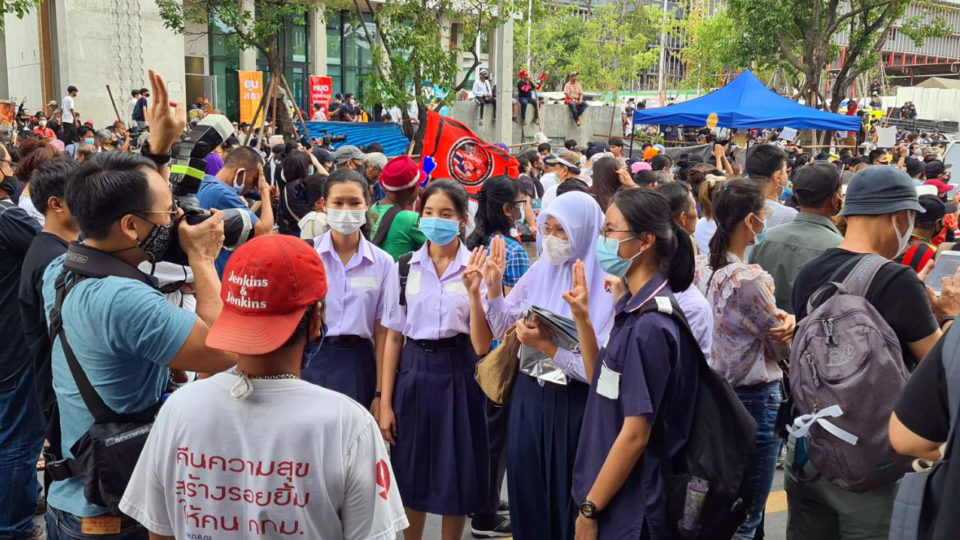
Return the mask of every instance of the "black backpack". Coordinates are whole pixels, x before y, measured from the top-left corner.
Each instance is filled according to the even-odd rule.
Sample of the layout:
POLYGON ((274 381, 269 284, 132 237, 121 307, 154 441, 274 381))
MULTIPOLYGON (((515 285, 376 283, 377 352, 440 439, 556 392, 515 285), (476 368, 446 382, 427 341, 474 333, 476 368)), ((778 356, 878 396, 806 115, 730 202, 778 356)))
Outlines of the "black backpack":
MULTIPOLYGON (((680 453, 672 460, 663 464, 667 506, 668 522, 676 538, 704 540, 731 538, 745 520, 752 493, 749 478, 752 457, 757 437, 756 423, 728 383, 708 365, 699 347, 694 347, 698 358, 698 384, 689 438, 680 453), (698 513, 694 507, 701 505, 698 513)), ((694 344, 696 339, 680 307, 673 301, 665 301, 666 297, 656 297, 645 303, 633 316, 639 316, 652 311, 658 311, 673 318, 694 344)))

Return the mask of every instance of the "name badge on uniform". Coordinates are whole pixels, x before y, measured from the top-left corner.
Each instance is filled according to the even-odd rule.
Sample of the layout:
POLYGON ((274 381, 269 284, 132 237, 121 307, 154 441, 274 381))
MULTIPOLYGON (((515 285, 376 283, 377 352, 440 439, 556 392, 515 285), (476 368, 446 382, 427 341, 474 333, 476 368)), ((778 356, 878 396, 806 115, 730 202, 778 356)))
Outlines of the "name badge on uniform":
POLYGON ((420 292, 421 276, 421 270, 411 270, 408 275, 405 290, 405 295, 415 295, 420 292))
POLYGON ((619 390, 621 374, 610 369, 605 364, 601 364, 601 372, 597 382, 597 393, 601 396, 614 400, 619 399, 619 390))
POLYGON ((375 288, 379 286, 379 281, 374 277, 351 277, 350 280, 350 286, 354 288, 375 288))
POLYGON ((466 296, 468 295, 468 291, 462 281, 457 281, 446 284, 444 288, 447 292, 461 295, 466 296))

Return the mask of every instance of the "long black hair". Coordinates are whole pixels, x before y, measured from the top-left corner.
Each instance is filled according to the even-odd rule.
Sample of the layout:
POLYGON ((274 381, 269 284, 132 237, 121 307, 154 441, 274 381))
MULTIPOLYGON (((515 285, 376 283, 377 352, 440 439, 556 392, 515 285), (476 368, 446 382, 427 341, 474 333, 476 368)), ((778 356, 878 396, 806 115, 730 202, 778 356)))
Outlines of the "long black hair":
POLYGON ((710 253, 709 258, 709 266, 715 271, 728 264, 727 254, 729 247, 731 236, 741 222, 746 219, 749 214, 760 212, 764 207, 765 201, 761 186, 755 181, 744 178, 734 178, 723 183, 715 193, 713 200, 713 218, 717 226, 716 232, 709 242, 710 253))
POLYGON ((594 165, 592 171, 593 191, 602 210, 605 212, 611 203, 614 197, 623 187, 618 172, 619 164, 615 157, 602 157, 594 165))
MULTIPOLYGON (((337 169, 327 177, 322 187, 322 195, 324 199, 324 204, 326 205, 332 186, 339 184, 350 183, 355 183, 360 187, 366 204, 369 205, 370 201, 370 195, 367 180, 359 173, 350 169, 337 169)), ((368 215, 366 222, 361 226, 360 231, 364 238, 370 239, 370 220, 368 215)))
POLYGON ((471 249, 481 246, 485 246, 490 237, 496 234, 508 236, 513 224, 512 219, 503 212, 503 205, 515 203, 520 196, 518 184, 507 176, 498 176, 489 179, 484 182, 478 194, 478 206, 475 218, 475 228, 466 241, 467 247, 471 249))
MULTIPOLYGON (((430 197, 438 192, 441 192, 451 199, 459 219, 469 219, 469 202, 467 193, 463 185, 456 181, 451 179, 437 179, 431 181, 421 193, 419 201, 419 213, 421 217, 426 203, 430 197)), ((460 238, 463 242, 465 228, 462 228, 460 232, 460 238)))
POLYGON ((661 270, 667 277, 670 286, 673 291, 679 292, 687 289, 693 281, 695 268, 694 253, 692 242, 688 234, 675 223, 671 216, 670 205, 666 198, 652 190, 632 189, 618 192, 612 202, 622 213, 632 234, 637 237, 648 232, 656 238, 655 247, 661 270))

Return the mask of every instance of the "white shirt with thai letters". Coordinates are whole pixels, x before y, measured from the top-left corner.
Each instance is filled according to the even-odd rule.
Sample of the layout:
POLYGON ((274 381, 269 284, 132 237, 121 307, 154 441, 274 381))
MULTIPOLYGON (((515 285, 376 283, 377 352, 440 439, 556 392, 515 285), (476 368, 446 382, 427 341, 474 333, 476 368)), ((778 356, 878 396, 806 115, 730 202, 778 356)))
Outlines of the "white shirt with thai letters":
POLYGON ((119 507, 152 532, 182 539, 275 538, 393 540, 408 524, 382 437, 373 416, 346 396, 300 380, 251 380, 255 391, 241 402, 231 397, 230 389, 238 377, 223 372, 205 380, 192 383, 175 392, 162 407, 119 507))

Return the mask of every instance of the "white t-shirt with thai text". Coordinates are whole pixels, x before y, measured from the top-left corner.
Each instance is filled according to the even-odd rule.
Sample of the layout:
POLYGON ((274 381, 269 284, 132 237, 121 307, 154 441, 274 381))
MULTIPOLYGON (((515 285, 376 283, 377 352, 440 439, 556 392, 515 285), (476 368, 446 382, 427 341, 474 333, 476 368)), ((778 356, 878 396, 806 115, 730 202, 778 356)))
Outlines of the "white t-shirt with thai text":
POLYGON ((375 420, 364 408, 346 396, 300 380, 251 380, 255 390, 242 402, 231 397, 230 390, 238 377, 225 372, 190 384, 175 392, 162 407, 119 507, 153 533, 181 538, 274 538, 293 537, 328 540, 351 539, 394 540, 397 534, 408 526, 386 448, 375 420))

